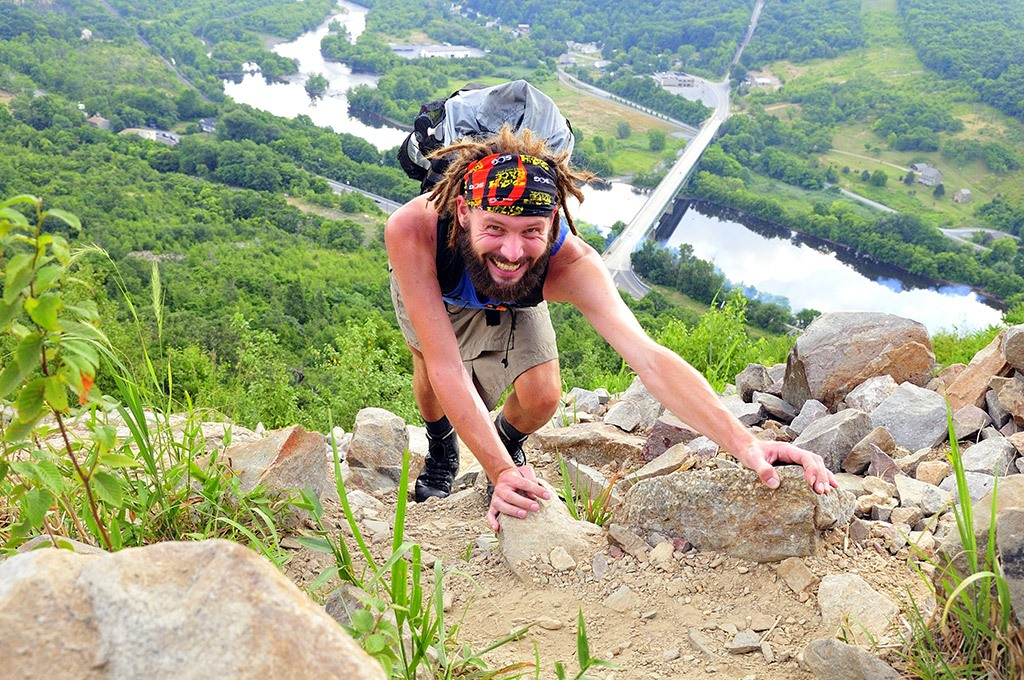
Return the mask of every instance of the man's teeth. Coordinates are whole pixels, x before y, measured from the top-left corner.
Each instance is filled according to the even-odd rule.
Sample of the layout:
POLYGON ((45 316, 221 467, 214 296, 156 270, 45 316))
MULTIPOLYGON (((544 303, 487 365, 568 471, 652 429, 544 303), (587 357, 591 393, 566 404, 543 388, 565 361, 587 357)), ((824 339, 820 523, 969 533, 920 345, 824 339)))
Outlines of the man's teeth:
POLYGON ((504 262, 497 260, 492 260, 496 267, 504 271, 511 272, 517 271, 521 267, 521 263, 516 263, 504 262))

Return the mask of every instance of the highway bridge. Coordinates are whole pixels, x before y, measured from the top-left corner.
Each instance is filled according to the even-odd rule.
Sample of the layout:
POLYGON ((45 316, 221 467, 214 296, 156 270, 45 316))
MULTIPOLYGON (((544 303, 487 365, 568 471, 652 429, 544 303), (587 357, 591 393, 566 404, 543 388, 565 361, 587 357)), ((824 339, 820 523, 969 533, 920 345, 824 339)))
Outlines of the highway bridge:
MULTIPOLYGON (((729 81, 727 76, 723 81, 716 83, 704 80, 703 87, 710 92, 715 100, 714 113, 701 126, 696 135, 687 145, 676 162, 625 229, 604 253, 603 257, 619 289, 639 300, 651 289, 638 278, 631 266, 631 255, 654 228, 679 191, 692 174, 702 154, 710 144, 729 115, 729 81)), ((754 32, 765 0, 758 0, 755 5, 747 32, 733 59, 732 64, 737 64, 744 49, 754 32)))
POLYGON ((603 257, 619 289, 629 294, 635 299, 640 299, 651 289, 633 273, 630 257, 658 222, 681 188, 689 178, 703 153, 713 140, 719 129, 729 114, 729 86, 726 80, 720 83, 707 83, 717 98, 714 113, 702 124, 697 134, 687 145, 665 177, 653 191, 638 213, 604 253, 603 257))

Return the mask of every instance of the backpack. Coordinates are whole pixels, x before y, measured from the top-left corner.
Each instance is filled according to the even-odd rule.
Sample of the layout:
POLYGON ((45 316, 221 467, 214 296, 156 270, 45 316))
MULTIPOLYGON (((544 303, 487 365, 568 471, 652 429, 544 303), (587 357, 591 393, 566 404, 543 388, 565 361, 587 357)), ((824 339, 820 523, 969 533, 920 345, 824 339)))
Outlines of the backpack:
POLYGON ((498 132, 507 122, 514 131, 529 129, 557 152, 565 151, 571 155, 575 142, 570 122, 561 115, 556 105, 551 99, 524 80, 516 80, 489 87, 468 85, 447 97, 424 104, 414 121, 413 130, 399 147, 398 158, 400 165, 409 177, 421 183, 421 192, 426 192, 438 182, 450 162, 444 158, 427 159, 428 154, 466 137, 484 137, 498 132))

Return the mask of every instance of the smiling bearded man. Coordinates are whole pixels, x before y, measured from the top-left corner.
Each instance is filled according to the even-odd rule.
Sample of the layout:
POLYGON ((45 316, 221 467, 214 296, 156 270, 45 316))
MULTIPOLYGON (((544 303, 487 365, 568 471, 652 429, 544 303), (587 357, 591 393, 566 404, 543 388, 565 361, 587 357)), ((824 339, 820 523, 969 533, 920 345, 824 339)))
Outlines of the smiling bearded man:
POLYGON ((674 414, 730 452, 773 489, 780 484, 773 462, 793 462, 804 466, 806 481, 820 494, 837 485, 818 455, 785 443, 758 441, 725 407, 705 379, 685 361, 649 338, 619 295, 598 253, 579 237, 566 205, 567 197, 584 198, 577 184, 594 177, 571 169, 567 153, 554 153, 528 130, 516 135, 506 125, 499 133, 479 141, 464 140, 431 154, 450 163, 431 193, 411 200, 389 218, 384 235, 391 268, 392 297, 401 330, 413 354, 413 392, 427 428, 428 453, 414 489, 416 501, 448 497, 459 468, 459 437, 469 447, 494 486, 487 513, 489 525, 497 531, 501 514, 523 518, 551 495, 538 481, 521 448, 526 436, 549 422, 562 401, 556 340, 545 301, 571 302, 636 372, 653 395, 674 414), (492 422, 490 413, 510 385, 501 410, 492 422))

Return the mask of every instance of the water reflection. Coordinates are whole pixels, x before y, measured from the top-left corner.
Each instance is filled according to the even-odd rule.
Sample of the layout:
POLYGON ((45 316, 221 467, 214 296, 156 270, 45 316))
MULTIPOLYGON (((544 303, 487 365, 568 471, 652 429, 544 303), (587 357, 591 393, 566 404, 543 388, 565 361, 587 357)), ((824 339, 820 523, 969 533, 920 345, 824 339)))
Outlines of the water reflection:
POLYGON ((589 185, 583 189, 585 199, 581 204, 569 197, 568 208, 574 219, 594 225, 602 234, 607 234, 616 221, 628 222, 633 219, 647 199, 648 195, 635 192, 630 184, 619 182, 611 182, 604 189, 589 185))
POLYGON ((345 11, 291 42, 278 44, 272 49, 275 53, 298 60, 300 72, 285 82, 269 83, 258 73, 246 73, 239 82, 224 81, 225 93, 236 101, 282 117, 293 118, 299 115, 307 115, 315 124, 362 137, 380 150, 396 147, 404 138, 406 133, 396 128, 384 126, 372 126, 349 115, 346 90, 361 84, 376 86, 377 77, 369 74, 356 74, 345 64, 325 60, 320 53, 320 41, 328 34, 330 22, 337 21, 344 25, 351 41, 365 29, 366 8, 347 2, 339 2, 339 7, 345 11), (304 88, 305 80, 314 73, 324 74, 330 84, 324 96, 311 101, 304 88))
POLYGON ((968 287, 944 285, 892 270, 869 259, 829 247, 808 237, 794 237, 789 230, 774 228, 775 233, 765 234, 764 222, 755 230, 730 219, 704 213, 690 206, 664 245, 675 248, 684 243, 692 245, 694 256, 714 262, 716 268, 732 282, 774 295, 786 296, 794 312, 807 307, 824 311, 877 311, 890 313, 922 322, 932 333, 942 329, 963 331, 983 328, 1001 321, 1001 313, 983 302, 968 287))

